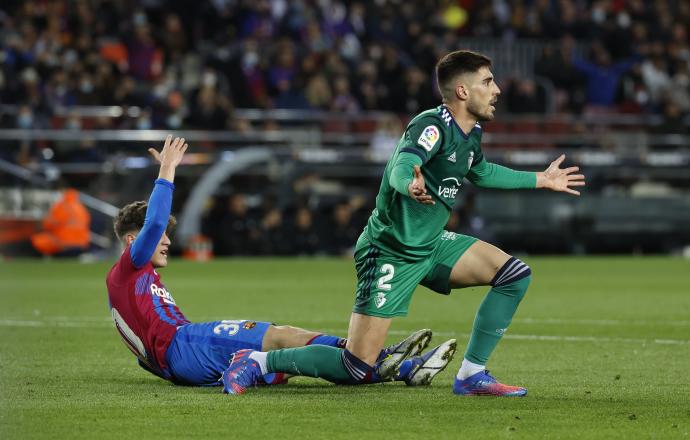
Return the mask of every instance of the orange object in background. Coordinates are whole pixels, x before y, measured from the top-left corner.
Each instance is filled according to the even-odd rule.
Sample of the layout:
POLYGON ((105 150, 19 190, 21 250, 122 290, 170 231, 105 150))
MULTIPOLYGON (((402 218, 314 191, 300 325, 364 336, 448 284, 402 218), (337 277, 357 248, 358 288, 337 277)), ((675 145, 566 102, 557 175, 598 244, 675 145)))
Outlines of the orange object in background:
POLYGON ((47 215, 43 221, 43 232, 32 235, 31 240, 35 249, 43 255, 53 255, 69 250, 80 249, 87 250, 90 240, 90 213, 80 201, 78 191, 71 189, 67 189, 56 203, 52 205, 47 215))
POLYGON ((187 248, 183 251, 183 258, 194 261, 210 261, 213 257, 213 247, 212 242, 209 238, 202 235, 197 235, 192 237, 187 248))
POLYGON ((111 62, 118 66, 121 71, 126 71, 128 67, 128 61, 129 55, 126 46, 120 42, 116 41, 104 41, 100 47, 100 54, 103 59, 111 62))

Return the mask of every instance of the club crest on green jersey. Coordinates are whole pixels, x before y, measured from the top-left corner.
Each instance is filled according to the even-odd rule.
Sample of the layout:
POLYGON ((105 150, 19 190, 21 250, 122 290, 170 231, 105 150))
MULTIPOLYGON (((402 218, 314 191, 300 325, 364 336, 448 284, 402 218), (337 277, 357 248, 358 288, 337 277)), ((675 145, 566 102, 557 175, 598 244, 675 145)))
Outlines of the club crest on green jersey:
POLYGON ((468 169, 471 168, 473 161, 474 157, 474 153, 475 152, 471 151, 469 156, 468 159, 468 169))
POLYGON ((417 143, 428 151, 430 152, 438 141, 440 137, 440 133, 438 128, 434 125, 430 125, 425 127, 418 139, 417 143))
POLYGON ((385 293, 383 292, 378 292, 377 296, 375 299, 375 303, 377 308, 380 308, 385 304, 386 300, 385 293))

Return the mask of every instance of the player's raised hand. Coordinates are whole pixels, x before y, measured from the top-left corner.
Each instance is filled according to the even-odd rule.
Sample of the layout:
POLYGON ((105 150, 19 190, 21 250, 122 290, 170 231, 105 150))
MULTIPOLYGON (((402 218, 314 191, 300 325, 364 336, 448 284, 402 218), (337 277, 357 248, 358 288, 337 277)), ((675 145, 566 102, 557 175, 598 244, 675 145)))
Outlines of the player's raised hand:
POLYGON ((167 135, 163 148, 160 152, 153 148, 149 148, 148 151, 160 165, 159 177, 168 180, 172 182, 174 178, 174 170, 180 163, 189 145, 185 143, 185 139, 177 137, 173 140, 172 135, 167 135))
POLYGON ((570 187, 585 186, 585 176, 581 174, 574 174, 579 171, 579 167, 575 166, 563 169, 559 167, 565 159, 565 155, 563 154, 552 162, 544 172, 537 173, 537 188, 547 188, 556 191, 565 192, 579 196, 580 192, 570 187))
POLYGON ((408 187, 408 192, 410 197, 420 203, 430 205, 435 204, 431 196, 427 194, 424 178, 422 174, 419 166, 415 165, 414 168, 414 177, 412 181, 408 187))
POLYGON ((185 151, 189 145, 185 143, 185 139, 177 137, 173 139, 170 133, 166 138, 163 148, 160 153, 153 148, 149 148, 148 151, 162 166, 171 166, 176 167, 181 161, 185 151))

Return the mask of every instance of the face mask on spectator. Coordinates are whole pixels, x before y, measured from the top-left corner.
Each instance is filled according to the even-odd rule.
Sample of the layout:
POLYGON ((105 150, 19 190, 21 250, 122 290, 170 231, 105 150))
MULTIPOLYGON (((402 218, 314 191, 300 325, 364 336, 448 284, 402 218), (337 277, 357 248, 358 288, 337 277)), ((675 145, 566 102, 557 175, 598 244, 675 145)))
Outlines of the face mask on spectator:
POLYGON ((75 50, 71 49, 69 49, 64 53, 62 61, 64 66, 68 67, 69 68, 70 67, 77 62, 79 58, 78 54, 75 50))
POLYGON ((164 83, 159 83, 154 86, 153 90, 153 94, 157 99, 162 100, 168 95, 169 91, 169 90, 168 86, 164 83))
POLYGON ((257 54, 254 52, 248 52, 243 55, 242 62, 242 68, 245 70, 250 70, 254 68, 258 62, 259 58, 257 54))
POLYGON ((137 128, 140 130, 147 130, 151 129, 152 125, 150 119, 148 118, 139 118, 137 121, 137 128))
POLYGON ((79 90, 83 93, 87 94, 92 92, 94 88, 92 83, 88 80, 81 81, 79 90))
POLYGON ((203 74, 202 78, 202 82, 203 86, 211 88, 215 87, 217 80, 216 74, 213 72, 208 71, 203 74))
POLYGON ((182 123, 182 119, 179 115, 175 114, 173 114, 167 117, 167 124, 170 129, 179 129, 182 123))
POLYGON ((29 68, 25 68, 21 73, 21 78, 24 83, 35 84, 38 80, 38 75, 35 69, 30 67, 29 68))
POLYGON ((72 130, 76 130, 81 128, 81 121, 77 118, 70 118, 66 123, 65 127, 68 129, 72 130))
POLYGON ((24 113, 20 113, 17 117, 17 126, 22 129, 28 129, 32 127, 33 123, 33 116, 31 113, 27 112, 22 112, 24 113))
POLYGON ((141 12, 136 12, 133 17, 133 21, 135 25, 139 26, 144 25, 147 23, 147 17, 145 13, 141 12))

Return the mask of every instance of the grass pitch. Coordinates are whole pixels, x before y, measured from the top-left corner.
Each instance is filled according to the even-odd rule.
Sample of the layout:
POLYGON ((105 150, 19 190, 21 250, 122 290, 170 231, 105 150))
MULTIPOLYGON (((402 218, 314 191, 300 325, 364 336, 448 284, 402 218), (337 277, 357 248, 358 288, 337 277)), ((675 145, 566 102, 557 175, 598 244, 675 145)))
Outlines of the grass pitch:
MULTIPOLYGON (((175 387, 139 369, 110 322, 104 278, 110 264, 79 264, 75 262, 0 262, 0 439, 47 438, 242 438, 417 438, 660 438, 690 438, 690 261, 667 258, 526 258, 534 273, 533 282, 508 333, 491 359, 490 368, 504 382, 529 387, 527 398, 463 398, 452 395, 450 388, 463 351, 429 388, 410 388, 402 384, 382 384, 359 387, 334 386, 312 378, 292 379, 288 385, 251 390, 246 396, 223 396, 218 388, 175 387)), ((344 335, 353 299, 355 277, 352 261, 336 259, 231 259, 202 264, 174 260, 162 272, 164 282, 191 321, 242 318, 273 321, 344 335)), ((419 287, 408 317, 394 321, 390 343, 417 328, 430 327, 435 331, 434 344, 455 336, 463 348, 484 288, 463 289, 446 298, 419 287)))

